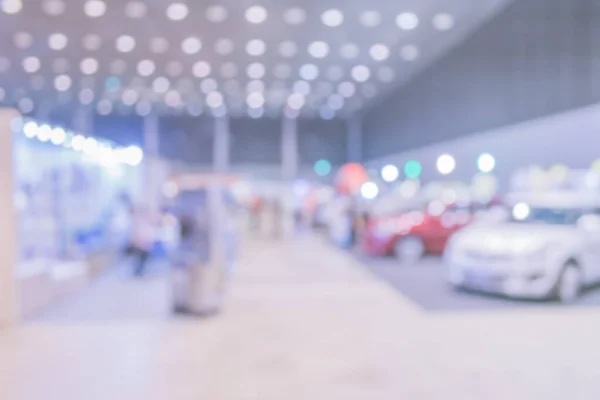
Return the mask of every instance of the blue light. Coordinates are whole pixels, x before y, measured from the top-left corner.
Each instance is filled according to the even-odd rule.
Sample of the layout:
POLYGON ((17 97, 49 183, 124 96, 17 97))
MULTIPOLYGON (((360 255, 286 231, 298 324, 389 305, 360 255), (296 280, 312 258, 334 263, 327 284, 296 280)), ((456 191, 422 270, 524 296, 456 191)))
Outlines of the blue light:
POLYGON ((322 176, 323 177, 328 175, 331 173, 332 167, 331 163, 327 160, 323 159, 316 161, 314 168, 315 171, 318 176, 322 176))
POLYGON ((114 76, 110 76, 105 82, 105 87, 106 91, 113 92, 118 91, 121 87, 121 82, 119 78, 114 76))

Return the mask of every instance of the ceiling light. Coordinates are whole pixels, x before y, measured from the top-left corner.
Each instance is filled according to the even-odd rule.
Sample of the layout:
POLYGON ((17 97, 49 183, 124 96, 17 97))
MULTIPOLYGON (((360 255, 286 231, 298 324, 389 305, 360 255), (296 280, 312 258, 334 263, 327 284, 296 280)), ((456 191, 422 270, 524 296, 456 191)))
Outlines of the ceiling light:
POLYGON ((449 30, 453 28, 455 23, 453 16, 447 13, 439 13, 434 16, 432 21, 433 23, 434 28, 440 31, 445 31, 449 30))
POLYGON ((255 56, 259 56, 263 54, 266 50, 266 46, 265 42, 259 39, 254 39, 249 41, 246 45, 246 50, 249 55, 255 56))
POLYGON ((352 77, 358 82, 364 82, 368 80, 370 76, 370 72, 369 68, 363 65, 359 65, 352 68, 351 73, 352 77))
POLYGON ((247 68, 247 74, 250 78, 255 79, 261 79, 265 74, 265 68, 263 64, 259 63, 251 63, 247 68))
POLYGON ((309 82, 302 80, 300 80, 295 82, 292 88, 293 92, 296 93, 306 96, 310 93, 311 89, 310 83, 307 83, 309 82))
POLYGON ((234 49, 234 44, 232 40, 227 38, 223 38, 218 40, 215 43, 215 52, 222 55, 227 55, 232 53, 234 49))
POLYGON ((60 33, 54 33, 49 36, 48 40, 48 44, 51 49, 57 51, 62 50, 67 46, 68 40, 67 38, 64 34, 60 33))
POLYGON ((248 83, 246 89, 248 93, 255 92, 264 92, 265 88, 264 82, 260 80, 253 80, 249 82, 248 83))
POLYGON ((265 102, 263 94, 259 92, 251 92, 247 97, 246 102, 249 108, 259 108, 263 106, 265 102))
POLYGON ((211 78, 206 78, 208 79, 205 79, 201 82, 200 87, 203 92, 207 94, 212 92, 216 92, 218 88, 218 84, 217 84, 216 80, 215 80, 211 78))
POLYGON ((57 145, 61 145, 65 142, 67 135, 64 129, 57 127, 52 130, 50 141, 54 144, 57 145))
POLYGON ((327 102, 328 105, 331 109, 336 110, 340 110, 344 105, 344 98, 338 94, 332 94, 329 98, 327 102))
POLYGON ((332 27, 336 27, 342 24, 343 20, 343 15, 341 11, 336 9, 331 9, 322 13, 321 18, 322 22, 327 26, 332 27))
POLYGON ((303 9, 299 8, 293 8, 286 10, 283 15, 283 18, 286 23, 290 25, 299 25, 305 22, 306 18, 306 13, 303 9))
POLYGON ((199 39, 195 37, 190 37, 185 39, 184 39, 181 46, 183 52, 187 54, 194 54, 200 51, 202 47, 202 43, 201 43, 200 39, 199 39))
POLYGON ((97 50, 101 47, 102 41, 100 36, 96 34, 87 34, 82 38, 82 42, 83 46, 86 50, 92 51, 96 51, 97 50))
POLYGON ((279 79, 286 79, 290 77, 291 73, 291 67, 287 64, 278 64, 274 66, 273 71, 274 76, 279 79))
POLYGON ((66 7, 64 1, 60 0, 45 0, 42 6, 45 13, 51 16, 56 16, 60 15, 64 13, 66 7))
POLYGON ((313 57, 318 58, 322 58, 326 56, 329 52, 329 48, 328 44, 322 41, 316 41, 312 43, 308 46, 308 51, 313 57))
POLYGON ((381 14, 377 11, 372 10, 370 11, 366 11, 362 13, 361 14, 359 18, 360 23, 364 26, 370 28, 378 26, 381 22, 381 14))
POLYGON ((145 77, 149 76, 153 74, 156 68, 155 63, 151 60, 142 60, 138 63, 137 68, 138 74, 145 77))
POLYGON ((71 78, 67 75, 60 75, 54 78, 54 86, 57 91, 59 91, 63 92, 69 90, 72 84, 72 82, 71 78))
POLYGON ((103 1, 97 0, 88 0, 84 5, 84 12, 91 18, 96 18, 100 17, 104 15, 106 11, 106 5, 103 1))
POLYGON ((174 90, 171 90, 166 93, 165 98, 165 104, 170 107, 177 107, 181 106, 182 102, 181 96, 180 93, 174 90))
POLYGON ((412 61, 416 60, 419 56, 420 52, 418 47, 414 45, 406 45, 401 48, 400 54, 402 58, 406 61, 412 61))
POLYGON ((340 49, 340 54, 343 58, 348 59, 353 59, 359 56, 359 50, 358 46, 352 43, 348 43, 343 45, 340 49))
POLYGON ((389 56, 390 51, 388 47, 382 44, 376 44, 371 47, 369 52, 371 57, 376 61, 382 61, 386 60, 389 56))
POLYGON ((19 100, 17 105, 22 114, 28 114, 32 112, 34 108, 34 104, 32 100, 26 97, 19 100))
POLYGON ((319 70, 317 66, 313 64, 304 64, 306 65, 302 65, 299 72, 301 77, 306 80, 313 80, 317 78, 319 74, 319 70))
POLYGON ((126 89, 123 93, 121 97, 121 100, 123 104, 127 106, 131 106, 135 104, 138 100, 139 96, 137 91, 132 89, 126 89))
POLYGON ((78 97, 80 103, 84 105, 88 105, 92 103, 94 99, 94 92, 92 89, 88 88, 84 88, 79 92, 78 97))
POLYGON ((283 41, 285 42, 281 42, 278 49, 280 54, 284 57, 289 58, 293 57, 297 52, 297 47, 295 43, 291 41, 283 41))
POLYGON ((174 21, 178 21, 182 20, 186 18, 189 12, 187 5, 180 3, 172 3, 167 7, 166 14, 168 18, 174 21))
POLYGON ((198 78, 204 78, 210 74, 211 72, 211 67, 209 63, 205 61, 197 61, 193 66, 192 71, 194 75, 198 78))
POLYGON ((97 110, 98 114, 103 115, 107 115, 111 113, 112 111, 112 104, 109 100, 106 99, 100 100, 97 105, 97 110))
POLYGON ((26 32, 19 32, 14 35, 13 40, 14 43, 16 47, 23 49, 30 48, 33 43, 33 37, 30 33, 26 32))
POLYGON ((140 1, 131 1, 125 5, 125 13, 129 18, 136 19, 140 19, 146 16, 148 10, 147 6, 144 2, 140 1))
POLYGON ((152 86, 153 91, 156 93, 163 93, 167 92, 170 86, 170 84, 169 80, 165 77, 158 77, 154 79, 152 86))
POLYGON ((20 0, 2 0, 1 3, 1 7, 3 12, 7 14, 15 14, 21 11, 23 6, 22 1, 20 0))
POLYGON ((216 23, 222 22, 226 20, 228 16, 228 12, 226 8, 222 6, 218 5, 214 5, 207 8, 205 12, 205 16, 208 21, 216 23))
POLYGON ((347 82, 347 81, 339 84, 338 89, 338 93, 344 97, 348 98, 354 95, 356 91, 356 87, 355 86, 352 82, 347 82))
POLYGON ((413 13, 405 12, 407 13, 402 13, 397 16, 396 19, 396 23, 401 29, 406 30, 411 30, 415 29, 418 25, 419 24, 419 20, 417 16, 413 13))
POLYGON ((22 61, 23 69, 28 73, 34 73, 38 71, 40 69, 41 65, 40 59, 36 57, 27 57, 22 61))
POLYGON ((121 52, 125 53, 130 52, 135 48, 136 42, 134 38, 130 36, 126 35, 122 35, 117 38, 116 45, 116 49, 120 52, 121 52))
POLYGON ((293 93, 288 97, 287 104, 289 108, 293 110, 297 110, 301 109, 304 105, 305 103, 305 99, 303 95, 297 93, 293 93))
POLYGON ((222 65, 220 70, 221 74, 224 78, 232 78, 236 76, 238 71, 237 65, 235 63, 231 62, 227 62, 222 65))
POLYGON ((91 75, 96 73, 98 69, 98 62, 96 59, 92 58, 87 58, 83 60, 82 60, 80 64, 80 68, 81 72, 85 75, 91 75))
POLYGON ((168 50, 169 46, 169 42, 165 38, 161 37, 155 37, 150 40, 150 50, 154 53, 159 54, 164 53, 168 50))
POLYGON ((218 108, 222 106, 223 104, 223 97, 221 93, 214 91, 209 93, 208 92, 206 99, 206 103, 209 107, 214 108, 218 108))
POLYGON ((253 6, 247 9, 245 13, 245 16, 248 22, 255 24, 259 24, 265 21, 267 17, 267 12, 265 8, 257 5, 258 6, 253 6))

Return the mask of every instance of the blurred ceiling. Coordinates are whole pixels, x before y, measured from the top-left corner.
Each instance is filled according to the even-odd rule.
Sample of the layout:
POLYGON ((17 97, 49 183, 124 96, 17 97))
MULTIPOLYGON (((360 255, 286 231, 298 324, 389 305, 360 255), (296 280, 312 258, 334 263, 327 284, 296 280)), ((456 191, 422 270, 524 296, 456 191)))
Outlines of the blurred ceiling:
POLYGON ((191 0, 175 2, 163 0, 0 0, 0 100, 3 105, 17 106, 26 114, 41 114, 87 107, 102 115, 119 114, 199 115, 205 112, 221 115, 279 116, 283 112, 296 116, 328 119, 347 116, 363 109, 396 88, 449 49, 511 0, 352 0, 258 0, 191 0))

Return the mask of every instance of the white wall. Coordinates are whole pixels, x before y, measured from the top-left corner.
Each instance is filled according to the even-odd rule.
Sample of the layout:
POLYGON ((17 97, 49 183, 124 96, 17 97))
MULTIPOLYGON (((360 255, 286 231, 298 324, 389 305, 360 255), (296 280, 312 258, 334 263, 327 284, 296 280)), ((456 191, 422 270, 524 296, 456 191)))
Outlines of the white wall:
POLYGON ((477 171, 477 159, 480 153, 488 152, 496 158, 496 172, 501 188, 506 188, 513 171, 536 163, 546 168, 559 163, 564 164, 572 168, 588 168, 594 160, 600 158, 600 105, 592 106, 531 121, 429 146, 367 162, 367 168, 379 168, 388 163, 396 164, 401 168, 407 160, 418 160, 423 166, 422 180, 426 182, 439 179, 469 181, 477 171), (443 177, 436 171, 436 158, 443 153, 450 153, 456 158, 457 164, 456 170, 447 177, 443 177))

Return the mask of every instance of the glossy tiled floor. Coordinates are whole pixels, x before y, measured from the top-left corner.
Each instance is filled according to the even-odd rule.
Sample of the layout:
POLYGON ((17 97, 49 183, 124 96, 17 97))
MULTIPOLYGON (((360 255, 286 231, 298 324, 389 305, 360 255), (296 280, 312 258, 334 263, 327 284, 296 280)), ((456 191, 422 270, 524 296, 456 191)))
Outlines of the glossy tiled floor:
POLYGON ((212 400, 294 400, 485 399, 512 400, 597 399, 600 394, 600 352, 597 345, 600 334, 600 312, 594 309, 562 310, 511 310, 480 313, 425 313, 359 267, 350 257, 335 251, 315 239, 275 244, 253 243, 246 247, 225 313, 209 320, 177 320, 158 315, 109 319, 76 319, 64 314, 0 333, 0 400, 60 399, 65 400, 125 399, 212 400))

